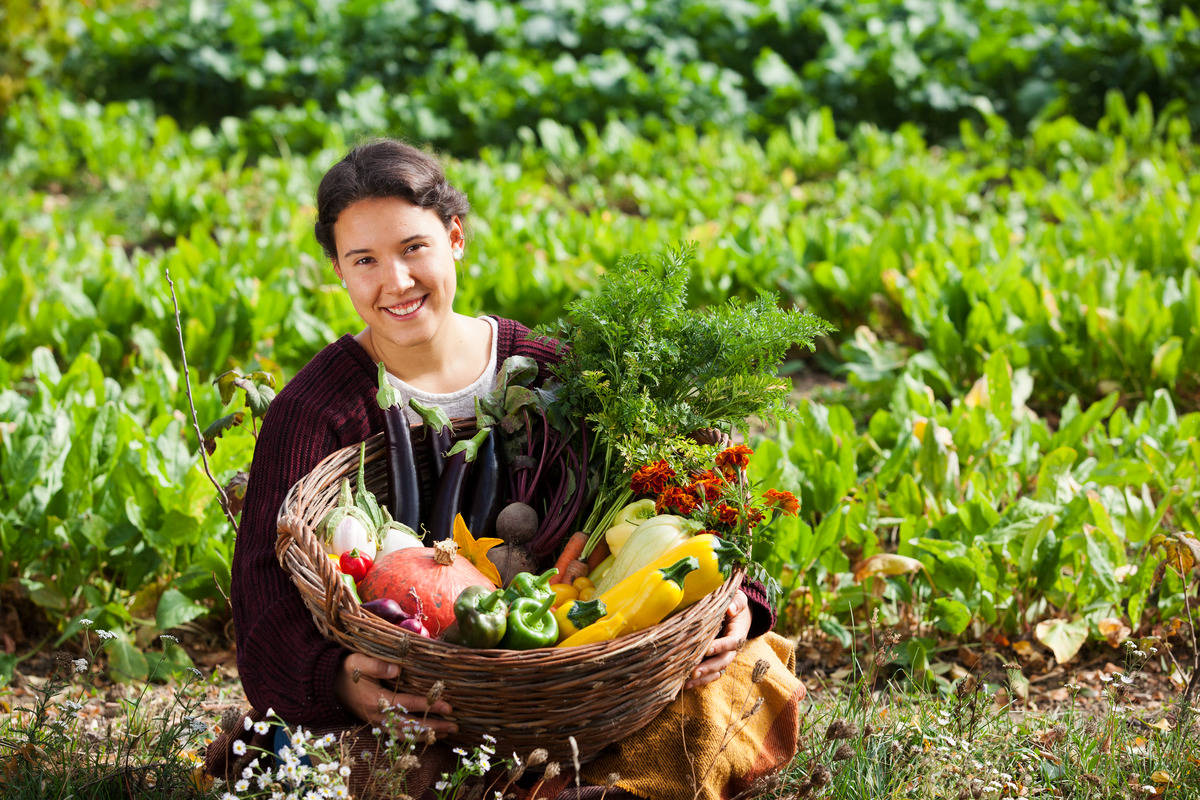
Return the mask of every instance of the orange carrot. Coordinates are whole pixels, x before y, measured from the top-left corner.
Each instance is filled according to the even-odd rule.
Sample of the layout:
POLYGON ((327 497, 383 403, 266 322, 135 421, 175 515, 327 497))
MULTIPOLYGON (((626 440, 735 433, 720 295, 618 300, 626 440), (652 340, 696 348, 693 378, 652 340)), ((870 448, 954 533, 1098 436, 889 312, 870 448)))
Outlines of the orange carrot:
POLYGON ((566 565, 565 572, 565 580, 573 585, 577 578, 586 577, 589 571, 586 562, 580 559, 573 559, 566 565))
POLYGON ((604 538, 601 538, 596 547, 586 561, 589 570, 589 574, 593 570, 606 558, 610 555, 610 548, 604 538))
POLYGON ((570 584, 578 575, 577 567, 572 577, 566 577, 571 562, 579 559, 588 541, 589 537, 587 533, 580 531, 574 533, 568 540, 554 565, 559 571, 552 579, 551 583, 565 583, 570 584))

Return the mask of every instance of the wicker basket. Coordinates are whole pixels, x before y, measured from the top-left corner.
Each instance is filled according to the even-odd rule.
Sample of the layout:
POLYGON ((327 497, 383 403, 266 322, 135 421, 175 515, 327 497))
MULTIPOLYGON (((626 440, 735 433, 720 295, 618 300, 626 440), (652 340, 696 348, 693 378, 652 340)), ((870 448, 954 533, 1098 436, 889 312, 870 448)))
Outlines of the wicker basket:
MULTIPOLYGON (((581 762, 594 758, 606 746, 645 726, 674 698, 719 631, 725 611, 743 576, 738 571, 718 590, 684 611, 648 629, 607 642, 573 648, 524 651, 476 650, 410 634, 362 609, 344 588, 312 529, 336 505, 341 478, 356 475, 360 446, 354 445, 334 452, 290 489, 278 516, 277 556, 294 580, 323 634, 348 648, 401 665, 401 683, 417 693, 425 693, 439 680, 444 682, 443 698, 452 706, 459 730, 449 741, 469 748, 479 744, 484 733, 497 738, 497 753, 518 753, 523 758, 536 747, 546 748, 552 761, 570 761, 574 737, 581 762)), ((387 492, 382 433, 366 441, 366 485, 382 502, 387 492)), ((430 491, 429 464, 417 454, 424 492, 430 491)))

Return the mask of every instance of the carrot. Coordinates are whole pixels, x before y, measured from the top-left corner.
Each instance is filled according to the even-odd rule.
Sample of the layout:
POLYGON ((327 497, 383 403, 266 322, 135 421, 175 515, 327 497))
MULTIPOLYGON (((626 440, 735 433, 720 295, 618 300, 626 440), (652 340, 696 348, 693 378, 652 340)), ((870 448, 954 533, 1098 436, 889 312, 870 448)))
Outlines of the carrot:
POLYGON ((564 579, 573 584, 577 578, 586 577, 588 573, 588 568, 586 562, 580 559, 573 559, 566 565, 564 579))
POLYGON ((586 561, 588 568, 589 574, 611 553, 610 548, 605 539, 601 538, 596 547, 586 561))
POLYGON ((586 575, 586 563, 579 560, 588 541, 589 537, 587 533, 580 531, 574 533, 568 540, 554 565, 558 572, 556 576, 552 579, 552 583, 565 583, 570 584, 579 574, 577 567, 572 567, 572 562, 578 561, 583 565, 586 575), (569 568, 573 573, 568 577, 569 568))

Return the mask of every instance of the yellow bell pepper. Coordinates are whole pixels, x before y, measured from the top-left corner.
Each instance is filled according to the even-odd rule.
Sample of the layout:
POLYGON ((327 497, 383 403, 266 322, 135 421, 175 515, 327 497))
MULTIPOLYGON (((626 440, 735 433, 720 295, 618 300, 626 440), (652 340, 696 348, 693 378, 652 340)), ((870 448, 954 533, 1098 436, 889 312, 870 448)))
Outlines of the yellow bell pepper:
MULTIPOLYGON (((626 580, 642 579, 655 571, 671 565, 688 556, 695 556, 700 564, 696 570, 688 574, 684 581, 682 598, 676 610, 683 610, 721 586, 729 576, 734 563, 742 554, 736 546, 727 540, 712 534, 700 534, 689 539, 667 551, 633 574, 626 580)), ((616 601, 609 595, 617 586, 596 596, 613 607, 616 601)))
POLYGON ((640 523, 654 517, 657 513, 655 509, 656 503, 654 499, 644 499, 630 503, 617 512, 612 525, 605 533, 605 539, 613 555, 618 554, 633 531, 640 523))
POLYGON ((568 600, 556 609, 554 613, 555 618, 558 623, 559 633, 558 641, 562 641, 603 618, 607 612, 606 606, 598 600, 590 601, 568 600))
POLYGON ((698 559, 694 556, 688 556, 667 567, 630 577, 605 594, 611 600, 603 601, 598 598, 595 602, 604 602, 610 610, 603 618, 564 640, 559 646, 569 646, 607 640, 638 631, 658 623, 673 611, 683 597, 683 585, 687 575, 698 568, 698 559), (620 620, 619 625, 612 620, 620 620))

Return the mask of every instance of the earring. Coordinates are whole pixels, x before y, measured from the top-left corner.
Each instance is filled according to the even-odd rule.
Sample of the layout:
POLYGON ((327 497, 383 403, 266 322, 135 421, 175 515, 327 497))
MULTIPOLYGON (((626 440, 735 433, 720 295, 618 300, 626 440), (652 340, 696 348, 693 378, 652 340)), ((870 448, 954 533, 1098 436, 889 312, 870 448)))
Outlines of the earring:
POLYGON ((343 288, 347 288, 347 285, 344 279, 342 280, 341 281, 341 287, 343 288))
POLYGON ((462 259, 464 253, 461 248, 453 248, 452 253, 453 258, 457 261, 462 259))

